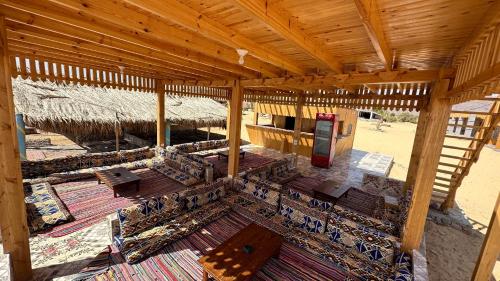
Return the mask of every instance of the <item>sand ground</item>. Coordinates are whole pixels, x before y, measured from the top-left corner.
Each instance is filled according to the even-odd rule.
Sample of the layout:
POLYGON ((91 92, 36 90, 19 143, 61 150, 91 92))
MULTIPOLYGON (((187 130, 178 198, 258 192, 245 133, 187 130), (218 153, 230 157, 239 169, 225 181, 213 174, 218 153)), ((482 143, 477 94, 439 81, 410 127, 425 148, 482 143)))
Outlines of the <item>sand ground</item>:
MULTIPOLYGON (((482 243, 486 228, 489 223, 494 205, 500 192, 500 152, 486 146, 482 152, 478 162, 473 165, 468 176, 464 180, 458 191, 456 199, 457 207, 464 213, 475 230, 471 235, 450 227, 439 225, 428 220, 426 227, 427 255, 429 267, 429 276, 431 281, 449 281, 470 280, 482 243)), ((381 131, 376 130, 374 123, 366 121, 359 121, 357 126, 354 144, 355 149, 386 154, 394 156, 394 164, 389 176, 396 179, 405 180, 410 159, 416 128, 416 124, 406 123, 391 123, 381 131)), ((252 122, 253 114, 248 113, 243 115, 242 140, 249 140, 244 124, 252 122)), ((466 147, 468 143, 459 143, 465 141, 457 140, 446 140, 445 144, 456 145, 466 147)), ((494 271, 494 280, 500 280, 500 262, 498 261, 494 271)), ((269 122, 265 118, 259 117, 259 123, 269 122)), ((222 130, 216 130, 212 128, 212 132, 226 133, 222 130)))

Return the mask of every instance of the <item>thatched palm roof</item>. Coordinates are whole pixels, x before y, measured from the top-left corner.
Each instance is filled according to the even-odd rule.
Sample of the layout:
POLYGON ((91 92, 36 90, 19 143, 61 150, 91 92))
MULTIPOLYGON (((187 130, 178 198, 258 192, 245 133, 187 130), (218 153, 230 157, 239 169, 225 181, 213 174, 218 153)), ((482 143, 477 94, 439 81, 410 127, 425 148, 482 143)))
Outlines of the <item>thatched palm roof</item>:
MULTIPOLYGON (((17 78, 12 80, 15 99, 16 112, 24 114, 27 125, 50 131, 79 136, 83 139, 88 139, 87 134, 109 135, 113 132, 115 124, 119 119, 121 126, 130 131, 139 131, 143 133, 153 133, 155 129, 156 115, 156 94, 78 85, 65 85, 53 83, 49 81, 44 82, 27 80, 17 78)), ((169 122, 183 126, 201 127, 208 126, 222 126, 226 123, 227 110, 225 106, 211 99, 205 98, 179 97, 167 95, 165 107, 165 116, 169 122)))

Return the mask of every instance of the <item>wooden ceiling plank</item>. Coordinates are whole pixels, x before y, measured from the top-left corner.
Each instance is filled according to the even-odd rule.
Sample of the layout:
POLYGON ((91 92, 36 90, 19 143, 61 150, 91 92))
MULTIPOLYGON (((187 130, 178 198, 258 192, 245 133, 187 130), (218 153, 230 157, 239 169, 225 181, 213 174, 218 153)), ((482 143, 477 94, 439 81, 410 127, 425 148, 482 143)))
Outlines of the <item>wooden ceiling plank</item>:
MULTIPOLYGON (((83 55, 74 56, 75 54, 62 51, 43 48, 34 45, 24 44, 17 45, 16 42, 11 42, 9 49, 11 55, 28 55, 37 58, 50 58, 55 61, 60 63, 73 65, 74 67, 82 64, 94 66, 95 68, 104 69, 108 71, 119 72, 115 63, 101 60, 83 55)), ((173 77, 177 77, 177 79, 187 79, 187 77, 179 75, 175 73, 165 73, 131 66, 126 68, 125 72, 141 76, 146 76, 152 78, 156 78, 160 77, 166 79, 172 79, 173 77)))
POLYGON ((211 79, 217 76, 203 74, 205 73, 189 71, 189 72, 168 66, 151 59, 136 56, 122 51, 111 49, 86 42, 72 40, 58 36, 50 35, 45 31, 33 31, 22 29, 13 30, 9 28, 9 35, 18 40, 40 40, 44 41, 46 40, 60 44, 66 45, 85 50, 102 53, 103 55, 107 54, 128 60, 146 64, 159 69, 164 69, 179 73, 202 78, 203 77, 211 79))
POLYGON ((83 40, 118 50, 129 52, 149 58, 157 59, 180 70, 191 71, 199 71, 204 73, 208 73, 225 78, 235 78, 239 76, 231 72, 214 67, 183 59, 161 52, 148 48, 120 41, 105 35, 95 33, 85 30, 67 25, 61 24, 56 25, 55 22, 49 19, 32 14, 19 11, 4 6, 0 6, 0 13, 8 15, 7 22, 8 26, 15 29, 26 29, 35 31, 35 28, 39 30, 44 30, 63 35, 72 37, 79 40, 83 40))
POLYGON ((235 2, 241 7, 263 22, 281 36, 281 37, 294 43, 305 51, 311 56, 317 60, 325 64, 336 73, 343 73, 343 65, 327 51, 324 43, 308 35, 299 28, 296 22, 285 10, 277 8, 277 5, 269 6, 266 0, 232 0, 235 2))
MULTIPOLYGON (((52 6, 48 6, 47 3, 38 1, 24 1, 20 4, 18 1, 6 0, 1 3, 11 8, 31 13, 35 15, 55 21, 54 29, 57 29, 58 25, 65 24, 74 27, 83 29, 123 41, 127 43, 150 48, 159 52, 163 52, 179 58, 233 72, 244 77, 254 78, 259 76, 257 72, 246 68, 211 57, 201 53, 167 43, 144 39, 125 32, 118 28, 113 28, 98 20, 91 21, 78 16, 78 17, 56 11, 54 11, 52 6)), ((8 18, 12 14, 7 14, 8 18)))
POLYGON ((386 71, 392 70, 393 62, 393 56, 385 35, 378 7, 377 0, 354 0, 359 14, 365 28, 367 32, 371 42, 378 56, 384 65, 385 65, 386 71))
POLYGON ((71 54, 75 56, 82 56, 91 57, 97 61, 104 61, 109 64, 114 63, 117 72, 118 70, 119 72, 118 65, 122 65, 126 67, 134 67, 140 69, 155 69, 159 72, 165 73, 176 74, 177 76, 188 77, 192 77, 192 79, 198 79, 199 76, 189 75, 186 74, 182 75, 179 72, 156 68, 151 65, 128 61, 120 58, 91 51, 83 50, 77 47, 68 46, 56 43, 46 40, 38 40, 27 39, 27 36, 24 40, 19 40, 15 38, 9 37, 9 42, 14 46, 29 46, 35 50, 55 50, 60 52, 62 51, 67 54, 71 54))
POLYGON ((274 50, 265 48, 248 38, 208 17, 201 14, 188 6, 181 3, 176 0, 157 1, 139 0, 124 0, 129 4, 140 8, 158 16, 166 20, 174 22, 202 35, 208 38, 222 43, 235 49, 241 48, 249 51, 248 55, 253 56, 295 74, 304 75, 305 73, 304 69, 295 62, 274 50))
MULTIPOLYGON (((83 2, 76 0, 50 0, 50 2, 64 9, 78 17, 93 21, 100 19, 112 26, 121 28, 137 37, 152 40, 171 43, 177 46, 189 49, 230 63, 237 64, 239 59, 238 55, 234 49, 223 46, 214 41, 206 39, 193 32, 178 28, 158 19, 136 11, 130 8, 124 3, 119 1, 86 0, 83 2)), ((280 74, 278 69, 253 57, 248 57, 243 67, 248 68, 263 73, 270 74, 276 76, 280 74)))

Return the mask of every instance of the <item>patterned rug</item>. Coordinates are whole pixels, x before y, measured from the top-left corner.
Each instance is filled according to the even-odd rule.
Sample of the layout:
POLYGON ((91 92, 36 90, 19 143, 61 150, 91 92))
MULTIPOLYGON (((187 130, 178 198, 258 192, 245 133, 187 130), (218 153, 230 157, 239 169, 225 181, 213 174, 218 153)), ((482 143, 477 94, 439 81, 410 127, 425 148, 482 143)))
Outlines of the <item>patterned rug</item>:
MULTIPOLYGON (((210 224, 189 236, 163 248, 153 256, 137 264, 128 265, 116 248, 112 246, 104 251, 79 274, 72 280, 202 280, 202 268, 196 260, 201 256, 232 236, 239 230, 251 222, 237 213, 232 212, 226 216, 210 224)), ((281 249, 279 259, 270 259, 255 276, 254 280, 344 280, 342 271, 325 261, 288 243, 284 243, 281 249)))
POLYGON ((54 185, 56 191, 62 201, 67 207, 70 213, 75 219, 75 221, 61 225, 55 227, 45 234, 51 237, 60 237, 71 233, 94 224, 104 219, 119 208, 124 208, 145 199, 177 191, 183 189, 185 186, 155 171, 148 169, 139 169, 141 170, 131 171, 141 177, 140 190, 136 192, 135 187, 127 188, 118 191, 118 197, 114 198, 112 189, 108 188, 105 184, 98 184, 96 179, 92 179, 65 183, 54 185))
MULTIPOLYGON (((255 168, 260 166, 265 165, 275 160, 274 159, 249 152, 246 152, 244 158, 240 157, 239 166, 239 172, 245 171, 251 168, 255 168)), ((228 159, 221 157, 219 160, 217 155, 215 155, 204 158, 214 164, 214 178, 218 178, 227 176, 228 168, 228 159)))

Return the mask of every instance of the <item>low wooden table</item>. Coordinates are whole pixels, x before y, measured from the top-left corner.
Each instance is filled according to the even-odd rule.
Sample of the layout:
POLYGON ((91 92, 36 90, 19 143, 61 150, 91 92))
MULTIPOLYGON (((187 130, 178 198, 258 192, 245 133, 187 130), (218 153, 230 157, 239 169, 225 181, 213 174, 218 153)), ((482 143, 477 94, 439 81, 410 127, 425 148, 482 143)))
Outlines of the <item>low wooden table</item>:
MULTIPOLYGON (((227 159, 228 159, 229 155, 229 150, 225 150, 217 152, 218 158, 219 160, 221 157, 221 156, 227 159)), ((241 155, 244 160, 245 155, 245 151, 241 149, 240 148, 239 155, 240 157, 241 155)))
POLYGON ((140 177, 139 177, 125 168, 115 168, 113 169, 97 171, 95 173, 99 184, 102 182, 106 184, 110 188, 113 190, 115 199, 117 196, 117 189, 126 186, 136 185, 136 191, 139 191, 140 181, 140 177))
POLYGON ((203 280, 208 280, 209 274, 217 280, 232 280, 249 280, 265 263, 270 257, 278 257, 283 238, 279 235, 259 225, 252 223, 243 229, 204 256, 197 261, 204 267, 203 280), (252 247, 252 251, 248 253, 243 248, 248 245, 252 247))
POLYGON ((342 197, 343 195, 347 194, 350 188, 349 186, 339 187, 338 188, 339 184, 336 182, 331 180, 327 180, 322 183, 318 186, 314 188, 313 189, 313 197, 320 200, 332 202, 334 204, 336 204, 338 199, 342 197))

